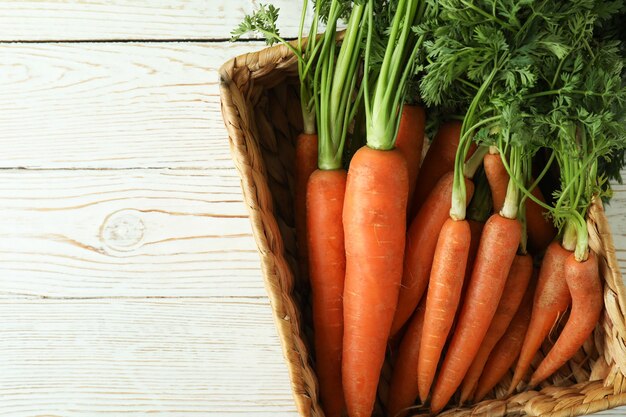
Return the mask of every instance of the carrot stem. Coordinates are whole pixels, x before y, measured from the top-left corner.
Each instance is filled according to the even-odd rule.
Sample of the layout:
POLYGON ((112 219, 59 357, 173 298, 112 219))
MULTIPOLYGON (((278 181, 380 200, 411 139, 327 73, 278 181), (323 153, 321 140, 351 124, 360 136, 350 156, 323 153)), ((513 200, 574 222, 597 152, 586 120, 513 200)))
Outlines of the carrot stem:
POLYGON ((545 209, 550 212, 554 212, 554 208, 550 206, 536 196, 531 193, 524 185, 522 180, 511 175, 512 170, 512 166, 506 161, 506 158, 503 158, 502 161, 510 177, 510 180, 514 181, 515 185, 522 194, 527 198, 533 201, 541 207, 545 209))
MULTIPOLYGON (((315 7, 314 15, 309 32, 310 37, 307 41, 304 52, 304 59, 298 59, 298 70, 301 81, 300 86, 300 96, 303 121, 303 130, 305 134, 312 134, 316 133, 316 121, 314 95, 310 81, 305 82, 309 77, 309 71, 314 60, 312 58, 318 50, 316 33, 319 19, 319 10, 315 7)), ((304 24, 308 8, 308 0, 304 0, 301 15, 298 34, 298 46, 297 50, 302 51, 303 34, 304 24)))
POLYGON ((568 222, 565 227, 563 236, 562 241, 562 246, 567 250, 572 252, 575 250, 577 237, 577 228, 572 222, 568 222))
POLYGON ((467 162, 465 162, 463 171, 466 178, 472 179, 478 169, 481 165, 483 161, 484 156, 488 153, 490 147, 483 146, 479 146, 474 153, 467 162))
POLYGON ((393 19, 381 67, 374 84, 370 84, 369 78, 373 32, 374 26, 372 12, 374 5, 374 0, 369 0, 368 4, 370 8, 368 30, 366 45, 364 82, 365 93, 367 145, 372 149, 383 150, 389 150, 393 149, 399 124, 400 114, 405 93, 408 77, 414 65, 415 56, 424 39, 423 35, 417 38, 411 27, 420 21, 425 9, 425 2, 421 0, 399 0, 395 15, 393 19), (371 92, 370 86, 374 87, 371 92))
POLYGON ((503 208, 501 211, 502 216, 511 219, 515 219, 518 215, 519 189, 512 178, 519 178, 521 173, 521 162, 520 164, 521 149, 516 146, 511 149, 510 156, 510 162, 512 169, 503 208))
POLYGON ((455 159, 455 170, 450 216, 456 220, 461 220, 465 219, 466 213, 467 198, 464 178, 464 163, 472 141, 471 134, 475 132, 474 127, 477 108, 489 86, 495 77, 500 65, 496 65, 476 94, 473 99, 464 118, 461 130, 461 137, 455 159))
POLYGON ((339 52, 336 58, 336 28, 337 22, 343 10, 338 0, 333 0, 331 3, 327 27, 323 37, 323 46, 317 64, 315 72, 315 85, 320 93, 315 95, 315 99, 319 136, 319 156, 318 165, 320 169, 327 170, 338 169, 342 167, 344 145, 351 119, 354 114, 354 109, 358 107, 358 99, 362 96, 357 93, 357 100, 353 100, 356 83, 358 66, 361 55, 361 45, 364 34, 363 15, 368 7, 363 4, 355 4, 352 10, 339 52))

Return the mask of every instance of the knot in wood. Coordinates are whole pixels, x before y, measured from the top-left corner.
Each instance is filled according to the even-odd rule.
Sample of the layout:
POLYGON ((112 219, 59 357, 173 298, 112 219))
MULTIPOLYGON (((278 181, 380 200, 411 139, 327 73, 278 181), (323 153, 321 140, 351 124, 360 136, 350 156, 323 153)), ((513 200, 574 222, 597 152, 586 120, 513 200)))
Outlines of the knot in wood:
POLYGON ((145 225, 137 211, 126 209, 111 214, 105 220, 101 229, 101 238, 104 244, 110 248, 119 251, 131 251, 136 249, 142 245, 145 231, 145 225))

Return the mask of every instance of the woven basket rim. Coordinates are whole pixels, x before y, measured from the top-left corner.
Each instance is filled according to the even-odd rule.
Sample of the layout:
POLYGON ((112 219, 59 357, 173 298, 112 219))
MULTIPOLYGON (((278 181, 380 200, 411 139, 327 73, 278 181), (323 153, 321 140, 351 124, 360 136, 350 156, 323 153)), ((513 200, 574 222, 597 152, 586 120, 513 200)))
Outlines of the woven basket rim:
MULTIPOLYGON (((279 295, 274 292, 276 268, 281 269, 286 262, 282 257, 282 237, 270 235, 269 230, 275 227, 270 200, 269 207, 261 206, 260 202, 265 202, 269 188, 263 176, 263 162, 251 157, 249 146, 254 144, 257 133, 251 116, 246 106, 246 97, 251 88, 271 77, 273 71, 284 71, 294 76, 295 58, 290 50, 282 44, 234 57, 225 62, 219 70, 223 118, 228 132, 232 156, 241 177, 244 199, 248 209, 254 235, 262 261, 263 278, 272 306, 274 318, 285 357, 287 361, 297 410, 303 416, 323 416, 317 397, 317 382, 299 326, 290 319, 297 316, 297 308, 288 288, 281 288, 279 295), (294 316, 283 316, 285 311, 292 311, 294 316)), ((541 406, 554 402, 554 394, 547 390, 522 392, 505 400, 488 400, 472 407, 472 411, 464 410, 444 412, 446 416, 478 415, 503 416, 509 413, 524 413, 557 417, 587 414, 626 404, 626 295, 626 291, 616 257, 610 230, 601 201, 596 198, 590 210, 588 224, 590 245, 604 264, 603 274, 605 281, 605 313, 609 318, 603 321, 613 324, 610 329, 604 329, 607 335, 605 349, 602 353, 611 369, 604 381, 593 381, 574 385, 582 390, 594 389, 601 393, 612 392, 593 400, 554 410, 545 410, 541 406), (609 335, 620 340, 611 342, 609 335)))

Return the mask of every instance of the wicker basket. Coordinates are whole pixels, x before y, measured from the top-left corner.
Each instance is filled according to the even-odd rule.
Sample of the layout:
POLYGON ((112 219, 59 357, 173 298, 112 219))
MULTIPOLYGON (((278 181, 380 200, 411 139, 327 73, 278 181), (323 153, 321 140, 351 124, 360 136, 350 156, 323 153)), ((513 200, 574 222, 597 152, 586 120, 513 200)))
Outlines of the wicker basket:
MULTIPOLYGON (((323 417, 318 397, 317 382, 310 353, 311 325, 308 283, 298 277, 292 204, 293 188, 294 139, 302 128, 296 63, 293 56, 285 46, 278 46, 233 58, 220 68, 222 111, 228 133, 233 159, 241 177, 244 197, 249 210, 254 233, 261 259, 264 278, 289 371, 297 409, 302 416, 323 417)), ((589 216, 590 246, 599 256, 604 284, 605 310, 593 336, 577 355, 538 391, 527 391, 506 399, 500 399, 505 391, 502 386, 496 387, 490 399, 470 408, 449 410, 441 414, 447 416, 570 416, 588 414, 626 404, 626 294, 615 255, 611 233, 601 203, 595 202, 589 216)), ((387 366, 384 371, 380 389, 381 397, 385 397, 387 366)), ((415 414, 426 412, 418 409, 415 414)))

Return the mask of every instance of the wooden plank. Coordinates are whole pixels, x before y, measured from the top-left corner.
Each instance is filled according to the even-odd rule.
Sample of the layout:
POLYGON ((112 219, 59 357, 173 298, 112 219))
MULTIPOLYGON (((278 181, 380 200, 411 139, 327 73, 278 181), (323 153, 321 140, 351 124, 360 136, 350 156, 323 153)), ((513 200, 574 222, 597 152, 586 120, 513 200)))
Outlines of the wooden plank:
MULTIPOLYGON (((4 170, 0 171, 0 212, 4 214, 0 226, 0 295, 10 297, 14 295, 60 297, 180 296, 264 296, 258 256, 243 201, 235 168, 223 169, 219 167, 205 170, 4 170)), ((626 274, 626 229, 623 221, 626 210, 626 186, 616 186, 613 204, 607 209, 613 230, 622 272, 626 274)))
POLYGON ((0 295, 5 297, 22 296, 72 297, 211 296, 265 297, 260 270, 260 264, 235 169, 222 169, 219 165, 209 170, 51 170, 0 170, 0 295))
MULTIPOLYGON (((175 39, 228 39, 232 30, 242 21, 243 17, 257 8, 259 3, 254 0, 158 0, 145 1, 121 0, 92 0, 88 2, 79 0, 15 0, 0 2, 0 40, 30 40, 45 41, 82 40, 175 39)), ((290 0, 274 0, 270 2, 280 8, 278 26, 283 36, 292 37, 297 35, 302 2, 290 0)))
POLYGON ((230 154, 220 108, 217 69, 229 58, 264 47, 260 42, 235 45, 224 43, 171 43, 3 44, 0 50, 0 129, 2 133, 2 151, 0 155, 0 168, 24 167, 31 168, 185 168, 230 167, 230 154))
POLYGON ((286 369, 272 320, 268 301, 243 298, 216 297, 203 299, 131 300, 0 300, 0 316, 11 319, 0 321, 0 351, 3 359, 0 363, 0 415, 7 417, 44 416, 80 417, 87 416, 147 416, 188 417, 194 415, 296 417, 286 369))
MULTIPOLYGON (((124 415, 139 416, 157 415, 169 417, 188 417, 194 415, 296 417, 284 363, 273 332, 268 305, 243 299, 183 299, 164 300, 0 300, 0 315, 12 319, 0 321, 0 352, 4 353, 0 366, 0 415, 8 417, 43 416, 79 417, 97 415, 108 417, 124 415)), ((624 415, 626 407, 596 414, 597 416, 624 415)))
MULTIPOLYGON (((609 219, 614 240, 614 244, 616 249, 616 254, 623 278, 626 279, 626 194, 626 185, 612 184, 614 195, 609 205, 605 207, 606 212, 609 219)), ((626 179, 626 169, 621 172, 622 177, 626 179)))

